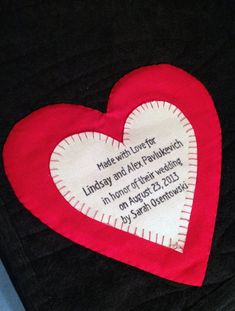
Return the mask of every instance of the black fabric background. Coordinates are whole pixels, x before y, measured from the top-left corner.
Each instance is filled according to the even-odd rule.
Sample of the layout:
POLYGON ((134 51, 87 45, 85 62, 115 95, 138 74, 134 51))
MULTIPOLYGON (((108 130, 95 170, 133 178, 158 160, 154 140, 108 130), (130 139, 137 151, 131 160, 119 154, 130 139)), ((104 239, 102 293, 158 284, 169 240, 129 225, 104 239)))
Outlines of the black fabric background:
POLYGON ((197 77, 206 87, 212 96, 221 121, 223 136, 223 167, 220 200, 213 244, 204 286, 200 288, 195 288, 170 282, 100 255, 73 243, 52 231, 27 212, 16 198, 7 181, 1 161, 0 174, 0 254, 28 311, 88 311, 92 310, 109 311, 214 310, 235 311, 235 162, 235 119, 234 57, 235 53, 234 38, 234 1, 174 1, 170 0, 156 1, 90 1, 10 0, 1 2, 0 19, 0 58, 1 88, 0 129, 1 149, 9 132, 14 124, 29 113, 49 103, 63 102, 70 103, 79 103, 104 111, 110 90, 115 82, 125 74, 134 69, 144 65, 166 63, 178 66, 197 77))

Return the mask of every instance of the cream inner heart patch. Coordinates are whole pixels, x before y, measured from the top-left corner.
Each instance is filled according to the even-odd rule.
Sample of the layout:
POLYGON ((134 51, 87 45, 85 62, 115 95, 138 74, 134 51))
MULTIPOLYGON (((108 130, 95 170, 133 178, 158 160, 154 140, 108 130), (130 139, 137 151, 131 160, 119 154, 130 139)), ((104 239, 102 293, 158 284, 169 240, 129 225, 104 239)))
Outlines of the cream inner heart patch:
POLYGON ((81 213, 95 220, 150 241, 173 249, 179 252, 183 252, 187 234, 194 197, 197 174, 197 143, 193 127, 183 113, 174 105, 164 101, 151 101, 143 104, 134 109, 125 122, 123 133, 123 143, 101 133, 97 132, 87 132, 77 133, 60 141, 51 155, 50 162, 50 172, 56 187, 67 202, 81 213))

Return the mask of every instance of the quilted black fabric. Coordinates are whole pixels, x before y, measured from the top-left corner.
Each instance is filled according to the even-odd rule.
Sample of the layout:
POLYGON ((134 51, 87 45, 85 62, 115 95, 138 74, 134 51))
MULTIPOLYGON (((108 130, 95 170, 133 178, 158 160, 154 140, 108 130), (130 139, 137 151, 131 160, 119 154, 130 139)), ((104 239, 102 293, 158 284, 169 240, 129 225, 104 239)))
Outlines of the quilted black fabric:
POLYGON ((80 103, 105 112, 108 95, 114 83, 125 74, 134 69, 148 64, 168 63, 182 68, 195 76, 206 86, 213 98, 221 123, 223 135, 223 163, 221 189, 218 213, 212 249, 204 285, 200 289, 170 282, 100 255, 73 243, 52 231, 34 217, 18 202, 5 176, 2 160, 0 170, 0 254, 20 295, 27 311, 131 311, 192 310, 231 311, 235 310, 235 167, 235 94, 234 81, 235 76, 234 57, 235 53, 234 22, 235 1, 176 1, 170 0, 156 1, 96 1, 6 0, 1 2, 0 15, 0 72, 1 78, 0 139, 1 149, 13 125, 22 118, 38 108, 53 102, 80 103))

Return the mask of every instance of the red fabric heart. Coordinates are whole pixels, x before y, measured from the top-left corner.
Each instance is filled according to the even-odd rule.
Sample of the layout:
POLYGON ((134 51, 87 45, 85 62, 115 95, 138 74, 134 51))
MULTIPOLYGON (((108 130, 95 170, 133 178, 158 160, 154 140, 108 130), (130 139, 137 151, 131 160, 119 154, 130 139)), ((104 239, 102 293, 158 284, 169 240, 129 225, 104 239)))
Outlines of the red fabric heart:
POLYGON ((61 104, 50 105, 34 112, 15 125, 10 134, 4 147, 3 157, 6 173, 13 188, 19 200, 29 211, 52 229, 75 242, 102 254, 169 280, 201 287, 204 278, 211 246, 218 202, 221 166, 221 130, 217 114, 212 99, 203 85, 196 79, 179 68, 164 64, 159 65, 143 67, 128 74, 116 83, 110 94, 107 112, 103 114, 97 111, 79 105, 61 104), (197 140, 198 152, 198 172, 193 205, 184 252, 180 253, 123 231, 119 230, 88 217, 78 211, 69 204, 58 191, 50 175, 49 164, 51 155, 58 143, 66 137, 81 132, 100 132, 122 142, 124 124, 131 111, 141 104, 155 100, 160 100, 170 102, 180 109, 193 126, 197 140))

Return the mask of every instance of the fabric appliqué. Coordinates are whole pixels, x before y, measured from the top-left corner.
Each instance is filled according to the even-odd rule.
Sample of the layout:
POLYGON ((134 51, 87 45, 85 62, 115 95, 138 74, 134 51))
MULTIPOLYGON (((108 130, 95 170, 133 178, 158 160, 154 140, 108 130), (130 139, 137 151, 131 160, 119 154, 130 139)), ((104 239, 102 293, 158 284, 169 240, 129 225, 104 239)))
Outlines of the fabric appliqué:
POLYGON ((16 195, 23 206, 53 230, 74 242, 101 254, 137 268, 172 281, 201 287, 204 279, 210 252, 219 198, 222 152, 220 122, 212 98, 200 81, 181 69, 167 64, 142 67, 127 74, 116 83, 111 92, 105 113, 77 104, 62 103, 49 105, 35 111, 18 122, 11 131, 4 146, 3 157, 5 172, 16 195))
POLYGON ((165 101, 152 101, 143 104, 132 111, 125 123, 122 142, 116 140, 99 132, 85 132, 72 135, 62 140, 56 147, 52 154, 50 161, 50 172, 56 186, 65 199, 76 209, 87 216, 118 229, 178 251, 183 252, 187 234, 193 202, 197 173, 197 146, 195 134, 192 126, 189 121, 177 107, 165 101))

